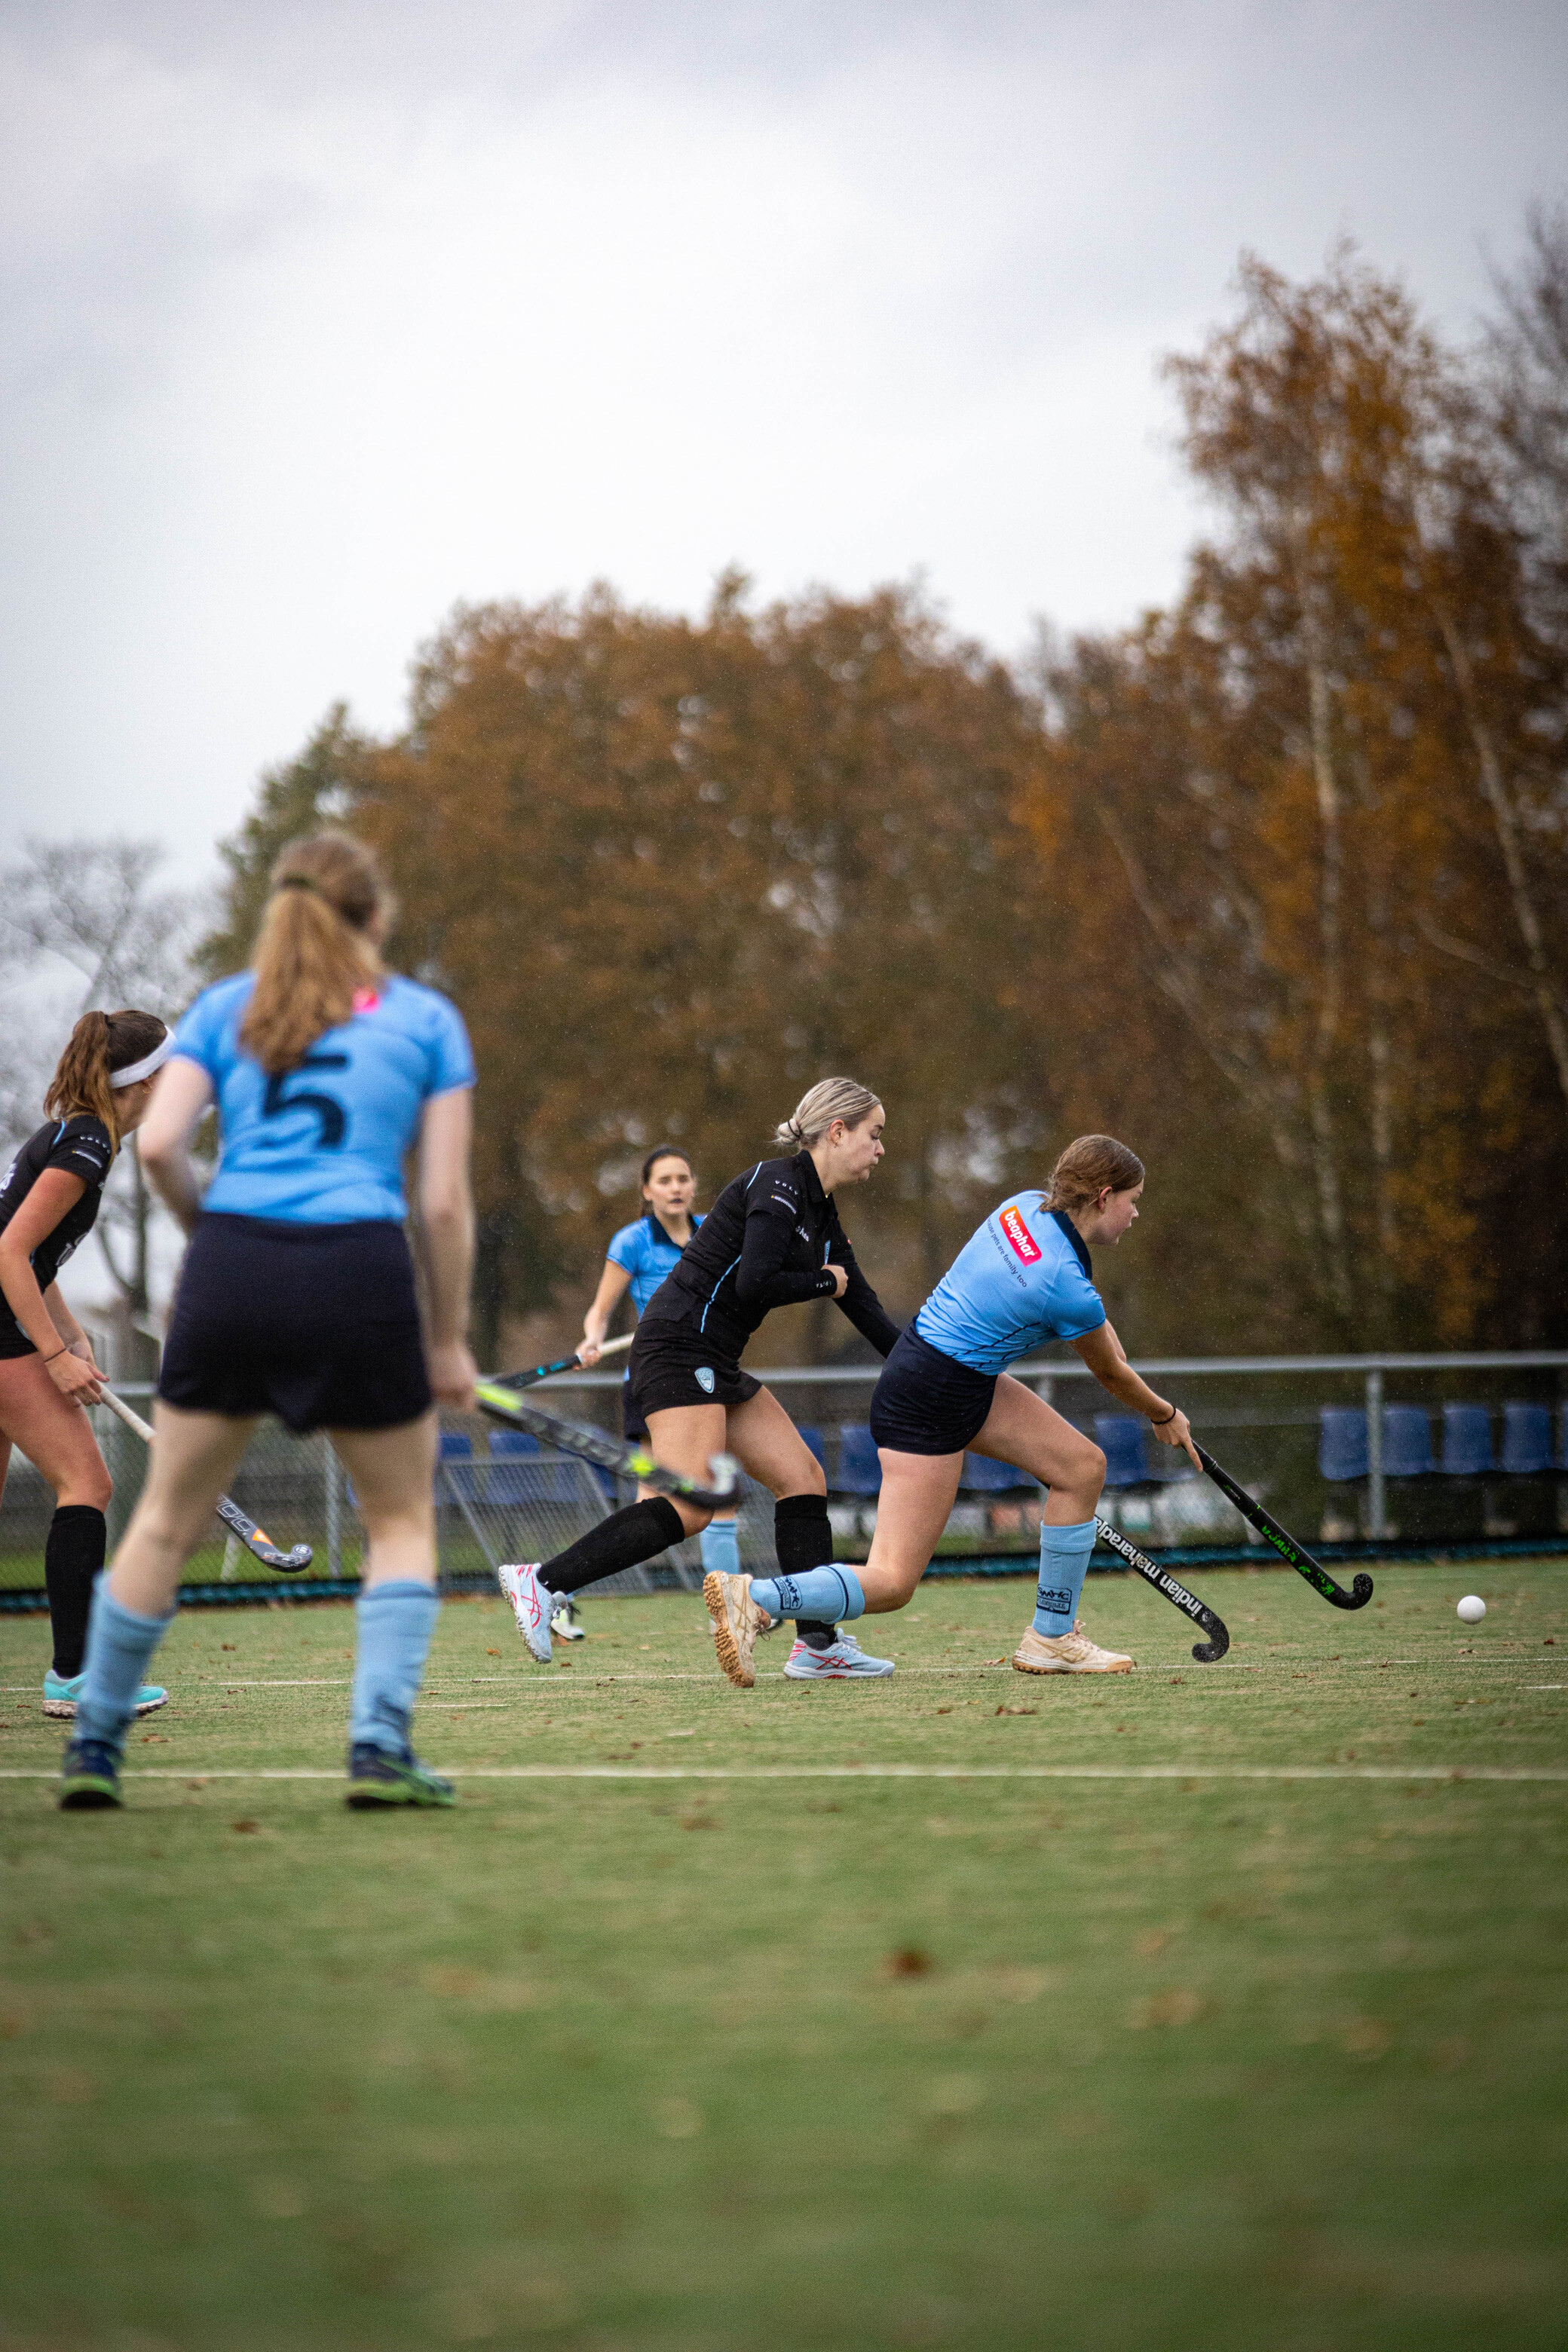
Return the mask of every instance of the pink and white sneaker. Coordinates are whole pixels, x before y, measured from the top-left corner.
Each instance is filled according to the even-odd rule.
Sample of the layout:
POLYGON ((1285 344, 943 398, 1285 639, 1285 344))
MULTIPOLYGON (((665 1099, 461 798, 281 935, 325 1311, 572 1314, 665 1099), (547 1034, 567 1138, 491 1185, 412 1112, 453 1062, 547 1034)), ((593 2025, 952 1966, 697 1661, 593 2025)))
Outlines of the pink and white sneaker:
POLYGON ((520 1633, 534 1658, 541 1663, 552 1662, 551 1618, 555 1598, 540 1581, 539 1562, 500 1566, 498 1570, 499 1586, 510 1602, 520 1633))
POLYGON ((828 1649, 817 1650, 796 1639, 783 1672, 787 1678, 805 1680, 890 1676, 895 1671, 895 1662, 865 1654, 853 1635, 841 1631, 828 1649))

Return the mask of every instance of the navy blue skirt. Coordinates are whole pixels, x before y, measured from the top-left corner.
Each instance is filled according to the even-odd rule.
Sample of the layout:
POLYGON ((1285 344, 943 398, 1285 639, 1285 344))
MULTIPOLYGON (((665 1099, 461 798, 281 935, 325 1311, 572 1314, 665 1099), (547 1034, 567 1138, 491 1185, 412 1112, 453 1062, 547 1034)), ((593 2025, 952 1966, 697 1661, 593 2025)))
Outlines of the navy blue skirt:
POLYGON ((910 1325, 904 1329, 887 1359, 870 1404, 869 1425, 876 1445, 898 1452, 928 1455, 949 1454, 964 1451, 983 1428, 992 1408, 997 1375, 981 1372, 959 1362, 926 1342, 910 1325))
POLYGON ((364 1431, 397 1426, 420 1419, 431 1404, 412 1261, 403 1227, 390 1221, 313 1225, 211 1213, 201 1217, 186 1252, 163 1355, 158 1393, 173 1406, 238 1418, 271 1412, 297 1435, 321 1427, 364 1431))

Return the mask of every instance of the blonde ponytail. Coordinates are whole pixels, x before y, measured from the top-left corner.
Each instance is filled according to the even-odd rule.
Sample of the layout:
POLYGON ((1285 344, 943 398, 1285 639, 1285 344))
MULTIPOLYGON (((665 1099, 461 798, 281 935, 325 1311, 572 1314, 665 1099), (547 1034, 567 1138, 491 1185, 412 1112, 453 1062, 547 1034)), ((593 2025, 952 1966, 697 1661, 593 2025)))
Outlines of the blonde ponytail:
POLYGON ((106 1128, 117 1150, 121 1138, 112 1073, 129 1068, 153 1053, 167 1034, 166 1025, 158 1016, 133 1008, 108 1013, 92 1010, 79 1018, 58 1062, 43 1103, 45 1116, 62 1118, 86 1115, 98 1118, 106 1128))
POLYGON ((270 1075, 294 1067, 318 1037, 350 1018, 357 992, 378 982, 384 971, 367 929, 378 911, 390 915, 390 898, 372 853, 345 835, 328 831, 293 843, 279 855, 271 873, 271 891, 252 959, 257 980, 240 1029, 240 1043, 270 1075))

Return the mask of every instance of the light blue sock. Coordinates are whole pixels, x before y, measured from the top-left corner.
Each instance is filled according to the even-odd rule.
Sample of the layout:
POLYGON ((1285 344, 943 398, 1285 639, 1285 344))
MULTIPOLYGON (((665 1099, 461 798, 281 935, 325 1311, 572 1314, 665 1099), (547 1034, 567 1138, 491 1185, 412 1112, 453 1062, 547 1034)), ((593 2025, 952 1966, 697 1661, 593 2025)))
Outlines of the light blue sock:
POLYGON ((704 1572, 739 1573, 738 1521, 731 1519, 711 1521, 700 1533, 700 1555, 704 1572))
POLYGON ((410 1747, 410 1723, 439 1608, 439 1596, 434 1588, 412 1579, 382 1582, 361 1593, 356 1604, 356 1664, 351 1710, 350 1743, 366 1743, 399 1755, 410 1747))
POLYGON ((101 1741, 119 1752, 148 1664, 172 1617, 150 1618, 126 1609, 113 1599, 107 1589, 106 1573, 100 1572, 94 1583, 83 1683, 78 1696, 74 1737, 101 1741))
POLYGON ((775 1620, 793 1619, 831 1624, 860 1618, 866 1608, 864 1591, 852 1568, 831 1563, 790 1576, 782 1574, 771 1579, 752 1579, 752 1597, 775 1620))
POLYGON ((1095 1521, 1091 1519, 1069 1526, 1041 1526, 1039 1585, 1033 1628, 1045 1638, 1056 1638, 1071 1632, 1095 1539, 1095 1521))

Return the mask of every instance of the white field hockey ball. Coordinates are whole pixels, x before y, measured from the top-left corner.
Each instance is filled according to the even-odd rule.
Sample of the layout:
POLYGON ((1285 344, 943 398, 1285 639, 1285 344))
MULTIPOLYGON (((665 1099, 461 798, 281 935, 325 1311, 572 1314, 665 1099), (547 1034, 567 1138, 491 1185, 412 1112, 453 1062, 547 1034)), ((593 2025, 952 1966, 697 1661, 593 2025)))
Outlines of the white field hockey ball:
POLYGON ((1468 1624, 1479 1623, 1486 1615, 1486 1604, 1483 1599, 1477 1595, 1469 1595, 1461 1599, 1457 1605, 1457 1614, 1461 1621, 1468 1624))

